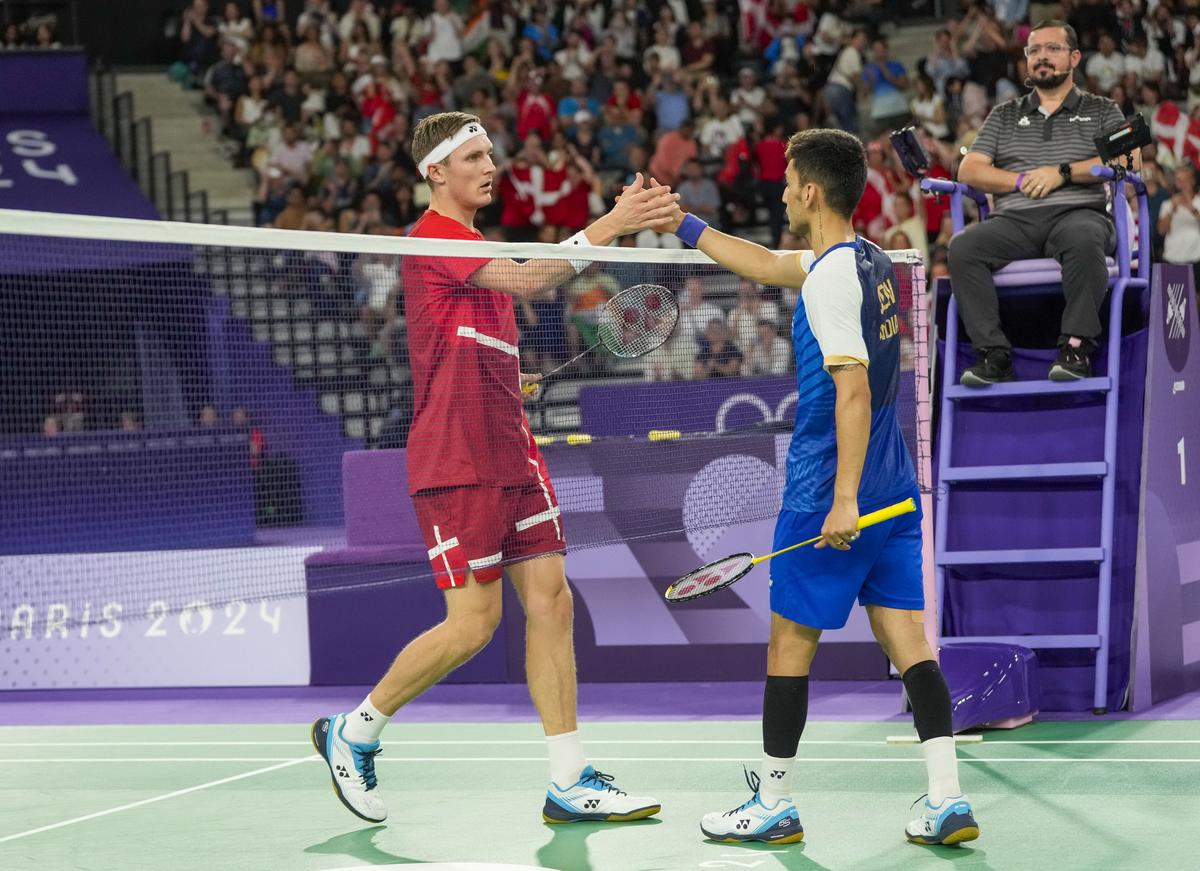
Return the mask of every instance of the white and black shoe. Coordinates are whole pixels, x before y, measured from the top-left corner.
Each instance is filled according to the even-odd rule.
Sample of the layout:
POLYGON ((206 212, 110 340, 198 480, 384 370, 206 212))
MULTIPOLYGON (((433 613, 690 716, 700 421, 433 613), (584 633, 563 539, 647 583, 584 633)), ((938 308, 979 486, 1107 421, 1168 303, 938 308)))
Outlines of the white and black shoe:
POLYGON ((661 803, 652 798, 631 796, 612 785, 613 776, 600 773, 589 764, 583 771, 578 782, 566 788, 550 783, 543 811, 543 821, 554 824, 581 821, 600 821, 619 822, 643 819, 661 811, 661 803))
POLYGON ((347 715, 339 714, 333 717, 323 717, 313 723, 311 731, 312 743, 329 767, 335 793, 344 806, 361 819, 374 823, 383 822, 387 817, 387 808, 378 786, 373 759, 382 751, 379 740, 368 744, 348 742, 342 735, 347 715))
POLYGON ((701 822, 702 833, 708 838, 725 843, 757 842, 782 845, 803 841, 804 833, 795 804, 790 798, 779 799, 770 806, 765 804, 759 791, 760 779, 756 772, 746 771, 746 780, 753 792, 750 799, 738 807, 726 812, 715 812, 704 815, 701 822))

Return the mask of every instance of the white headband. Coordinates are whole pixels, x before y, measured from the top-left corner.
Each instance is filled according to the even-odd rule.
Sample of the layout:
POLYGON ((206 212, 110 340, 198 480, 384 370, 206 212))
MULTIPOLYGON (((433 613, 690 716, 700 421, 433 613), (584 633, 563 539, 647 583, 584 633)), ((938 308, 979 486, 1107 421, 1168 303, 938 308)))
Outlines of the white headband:
POLYGON ((422 177, 427 179, 430 166, 442 162, 460 146, 469 140, 480 135, 487 135, 481 123, 471 122, 460 128, 457 132, 443 140, 422 160, 418 168, 422 177))

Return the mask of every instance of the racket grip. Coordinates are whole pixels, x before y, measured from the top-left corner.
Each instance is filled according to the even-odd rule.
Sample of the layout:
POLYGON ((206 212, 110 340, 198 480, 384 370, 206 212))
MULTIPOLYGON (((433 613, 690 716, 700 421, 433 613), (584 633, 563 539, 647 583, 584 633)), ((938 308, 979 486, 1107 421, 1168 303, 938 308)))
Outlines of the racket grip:
POLYGON ((915 512, 917 507, 914 501, 911 497, 903 501, 859 517, 858 528, 862 529, 899 516, 903 514, 915 512))

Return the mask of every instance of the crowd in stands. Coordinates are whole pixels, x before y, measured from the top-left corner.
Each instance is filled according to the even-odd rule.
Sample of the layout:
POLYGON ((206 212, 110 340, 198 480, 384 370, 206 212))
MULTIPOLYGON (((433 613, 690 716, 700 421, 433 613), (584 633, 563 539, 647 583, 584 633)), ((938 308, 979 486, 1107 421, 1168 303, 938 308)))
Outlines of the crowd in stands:
MULTIPOLYGON (((889 41, 899 6, 871 0, 545 0, 439 0, 417 3, 376 0, 254 0, 254 4, 192 0, 181 18, 179 76, 204 90, 239 161, 258 171, 257 223, 276 227, 363 233, 401 233, 429 202, 408 150, 414 125, 429 114, 451 109, 479 114, 494 144, 499 173, 498 196, 478 220, 488 239, 557 242, 585 226, 638 170, 678 187, 683 207, 722 229, 756 229, 775 247, 804 247, 786 232, 782 195, 787 135, 812 126, 837 126, 865 137, 869 162, 868 186, 854 217, 859 233, 889 249, 921 249, 931 277, 947 275, 948 203, 922 196, 893 155, 886 133, 914 123, 934 161, 929 175, 950 178, 992 105, 1024 93, 1030 15, 1063 17, 1076 28, 1083 53, 1079 84, 1150 120, 1157 142, 1145 152, 1155 250, 1173 262, 1200 261, 1200 204, 1194 177, 1200 154, 1200 7, 1128 0, 1074 0, 1033 8, 1026 0, 966 0, 935 34, 926 55, 910 69, 892 56, 889 41)), ((778 371, 784 357, 775 340, 787 335, 788 317, 764 299, 764 288, 740 288, 737 307, 726 313, 705 301, 684 304, 689 325, 675 339, 688 347, 648 361, 647 377, 704 377, 778 371)), ((595 275, 519 311, 531 364, 546 367, 586 343, 596 310, 610 289, 595 275)), ((394 262, 366 256, 352 268, 360 287, 358 315, 377 355, 389 353, 398 289, 394 262)), ((679 245, 647 230, 626 244, 648 247, 679 245)))
POLYGON ((57 36, 57 18, 54 14, 28 16, 24 21, 6 23, 0 30, 0 50, 41 49, 57 49, 63 47, 57 36))

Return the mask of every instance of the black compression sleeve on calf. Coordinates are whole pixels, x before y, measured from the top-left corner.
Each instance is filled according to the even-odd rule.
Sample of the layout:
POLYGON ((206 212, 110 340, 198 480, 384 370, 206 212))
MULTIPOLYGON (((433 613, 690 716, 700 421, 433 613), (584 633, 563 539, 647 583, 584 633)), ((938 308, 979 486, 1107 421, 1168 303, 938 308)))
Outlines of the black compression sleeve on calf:
POLYGON ((762 727, 764 752, 774 758, 787 759, 796 756, 798 744, 806 722, 808 706, 808 677, 780 676, 768 676, 765 683, 762 727))
POLYGON ((952 736, 952 706, 948 685, 938 664, 932 660, 925 660, 912 666, 903 674, 902 678, 913 714, 914 723, 921 742, 934 738, 952 736))

